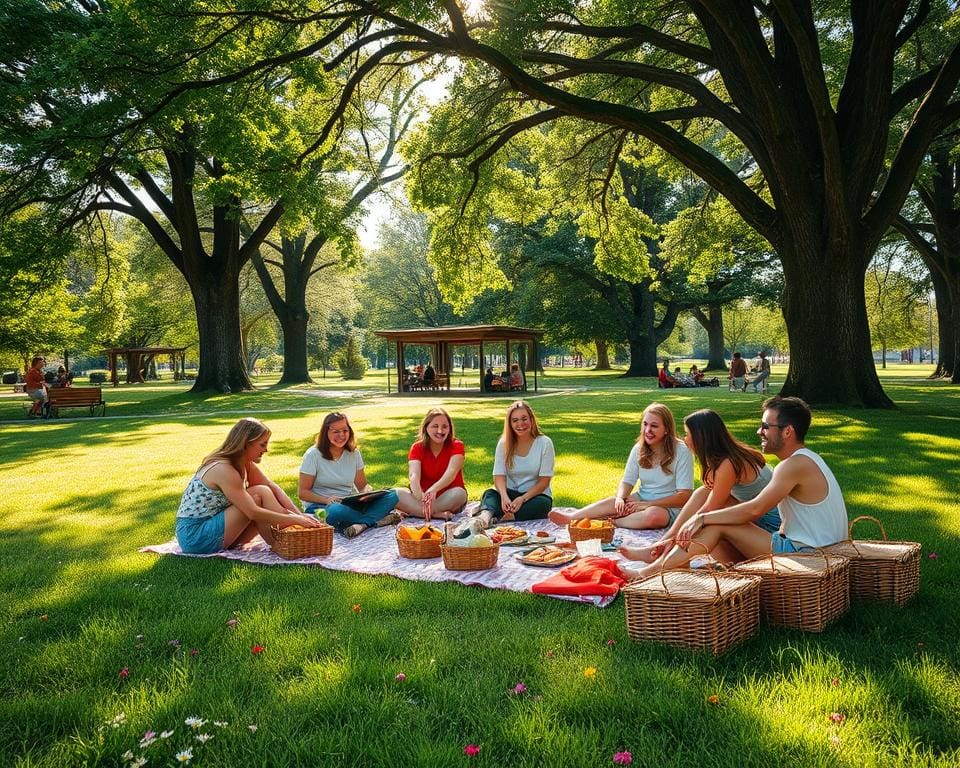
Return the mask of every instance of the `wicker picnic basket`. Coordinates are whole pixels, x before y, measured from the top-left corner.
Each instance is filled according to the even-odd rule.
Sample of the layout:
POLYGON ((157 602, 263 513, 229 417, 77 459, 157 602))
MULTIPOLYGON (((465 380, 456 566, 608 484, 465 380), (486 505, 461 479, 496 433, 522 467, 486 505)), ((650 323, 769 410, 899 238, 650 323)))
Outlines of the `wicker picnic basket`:
POLYGON ((709 651, 718 656, 756 633, 759 623, 759 593, 761 580, 757 577, 697 570, 671 570, 628 585, 622 590, 625 598, 627 631, 633 641, 653 641, 681 647, 709 651))
POLYGON ((399 536, 400 527, 398 525, 395 535, 399 553, 401 557, 409 559, 429 559, 441 557, 441 539, 435 538, 419 540, 405 539, 399 536))
POLYGON ((833 621, 845 613, 849 607, 849 587, 850 561, 842 556, 818 552, 814 553, 795 553, 760 556, 732 566, 732 571, 740 574, 760 577, 760 607, 763 618, 771 625, 789 627, 812 632, 821 632, 833 621))
POLYGON ((604 525, 600 528, 582 528, 576 527, 573 523, 569 524, 567 529, 571 543, 572 542, 591 539, 600 539, 602 543, 612 543, 615 527, 610 521, 604 520, 604 525))
POLYGON ((486 547, 473 547, 451 546, 441 543, 440 550, 446 570, 466 571, 491 569, 497 565, 500 547, 499 543, 486 547))
POLYGON ((850 591, 852 600, 863 601, 883 601, 902 606, 919 591, 921 545, 916 542, 889 541, 883 526, 878 519, 868 516, 860 516, 849 522, 849 540, 824 548, 826 552, 850 558, 850 591), (868 520, 878 524, 883 540, 852 540, 853 528, 857 521, 868 520))
POLYGON ((271 530, 274 540, 272 546, 273 551, 282 558, 290 560, 321 555, 331 554, 333 542, 333 527, 323 522, 319 527, 294 529, 272 526, 271 530))

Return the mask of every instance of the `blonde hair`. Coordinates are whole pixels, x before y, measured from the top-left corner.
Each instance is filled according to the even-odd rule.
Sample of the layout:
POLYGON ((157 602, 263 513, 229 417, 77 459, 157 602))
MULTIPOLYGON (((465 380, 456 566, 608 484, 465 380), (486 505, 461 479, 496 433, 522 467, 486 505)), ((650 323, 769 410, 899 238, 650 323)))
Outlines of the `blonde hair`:
POLYGON ((230 430, 222 445, 215 451, 205 457, 201 463, 201 467, 213 461, 220 460, 227 460, 242 473, 243 467, 240 461, 247 446, 252 442, 260 438, 264 433, 271 434, 269 428, 260 420, 248 416, 239 420, 230 430))
MULTIPOLYGON (((656 416, 661 420, 666 432, 662 445, 662 458, 658 464, 665 474, 672 474, 671 466, 676 454, 677 437, 676 432, 676 424, 672 413, 668 407, 661 403, 654 402, 649 404, 643 411, 642 420, 649 414, 656 416)), ((656 451, 645 442, 642 427, 636 442, 640 445, 639 458, 639 463, 642 468, 649 469, 655 467, 656 451)))
POLYGON ((513 411, 519 408, 525 409, 529 417, 531 424, 530 434, 532 438, 538 437, 541 433, 539 429, 535 415, 529 405, 524 400, 517 400, 508 407, 506 414, 502 438, 504 442, 505 456, 505 463, 508 468, 513 468, 513 458, 516 452, 517 445, 514 433, 510 424, 510 418, 513 411))
POLYGON ((449 427, 449 432, 445 439, 444 444, 448 445, 452 443, 455 437, 454 430, 454 426, 450 415, 441 407, 429 409, 419 427, 418 440, 424 448, 428 448, 431 441, 430 437, 427 432, 427 428, 430 422, 438 416, 443 416, 447 420, 449 427))

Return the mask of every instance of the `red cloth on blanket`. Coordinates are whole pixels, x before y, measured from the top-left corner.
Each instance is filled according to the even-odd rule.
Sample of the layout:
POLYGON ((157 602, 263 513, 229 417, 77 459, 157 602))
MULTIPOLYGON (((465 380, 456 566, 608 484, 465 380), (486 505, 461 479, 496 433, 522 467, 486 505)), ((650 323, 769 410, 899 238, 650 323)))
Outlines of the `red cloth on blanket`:
POLYGON ((556 575, 532 586, 532 592, 542 594, 590 596, 615 596, 626 581, 615 560, 593 556, 583 558, 572 565, 563 569, 556 575))

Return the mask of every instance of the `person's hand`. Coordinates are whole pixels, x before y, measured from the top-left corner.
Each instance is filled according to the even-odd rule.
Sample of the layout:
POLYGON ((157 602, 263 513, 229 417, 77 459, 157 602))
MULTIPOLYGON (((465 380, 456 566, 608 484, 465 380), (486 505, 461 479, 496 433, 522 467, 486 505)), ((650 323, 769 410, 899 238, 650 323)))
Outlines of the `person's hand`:
POLYGON ((432 498, 426 495, 425 494, 421 507, 424 520, 428 523, 431 521, 432 515, 432 498))
POLYGON ((626 510, 626 514, 632 514, 646 508, 648 502, 641 501, 630 497, 625 504, 626 510))
POLYGON ((326 505, 331 505, 337 503, 341 503, 343 498, 339 496, 329 496, 326 505))
POLYGON ((319 519, 313 516, 299 513, 292 513, 291 515, 294 519, 291 524, 298 524, 303 525, 306 527, 319 527, 323 524, 319 519))
POLYGON ((679 530, 676 537, 676 543, 681 547, 686 549, 692 539, 703 527, 703 518, 701 513, 697 513, 690 518, 679 530))
POLYGON ((624 498, 616 495, 614 503, 614 517, 622 517, 627 514, 626 509, 626 502, 624 498))
POLYGON ((514 511, 513 502, 507 494, 501 494, 501 508, 502 512, 507 513, 511 513, 514 511))

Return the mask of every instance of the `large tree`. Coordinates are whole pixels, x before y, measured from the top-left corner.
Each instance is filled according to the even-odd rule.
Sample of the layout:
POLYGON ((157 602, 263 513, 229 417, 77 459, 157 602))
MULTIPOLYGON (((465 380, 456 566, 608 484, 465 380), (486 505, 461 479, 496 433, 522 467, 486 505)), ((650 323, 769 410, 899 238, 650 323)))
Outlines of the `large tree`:
MULTIPOLYGON (((491 74, 477 98, 519 102, 511 117, 490 123, 487 134, 457 156, 464 169, 473 172, 518 133, 570 116, 607 126, 612 132, 646 138, 709 183, 775 248, 784 269, 783 309, 790 335, 791 363, 783 390, 814 402, 890 406, 873 365, 864 296, 864 274, 876 247, 900 209, 929 142, 960 114, 955 88, 960 78, 960 45, 955 41, 939 62, 904 73, 897 63, 912 57, 919 30, 940 29, 954 6, 945 0, 857 0, 833 4, 780 0, 764 3, 731 0, 709 3, 692 0, 653 4, 515 2, 488 4, 483 15, 467 17, 458 1, 377 3, 342 0, 324 5, 324 17, 342 20, 355 67, 343 101, 356 83, 380 66, 432 56, 456 56, 491 74), (712 125, 726 131, 724 155, 748 158, 741 167, 732 167, 700 140, 712 125), (822 376, 823 349, 846 363, 833 376, 822 376), (897 142, 890 125, 906 113, 909 125, 897 142)), ((290 13, 290 23, 303 24, 303 17, 290 13)))

